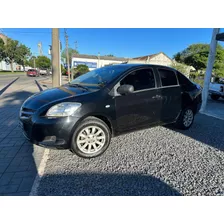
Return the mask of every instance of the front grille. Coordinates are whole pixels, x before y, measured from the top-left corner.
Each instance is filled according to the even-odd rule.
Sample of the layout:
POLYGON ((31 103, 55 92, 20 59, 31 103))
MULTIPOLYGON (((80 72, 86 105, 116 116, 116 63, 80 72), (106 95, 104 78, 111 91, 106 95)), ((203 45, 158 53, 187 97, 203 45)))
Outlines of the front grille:
POLYGON ((20 118, 27 119, 29 118, 34 114, 35 110, 23 107, 22 107, 20 111, 20 118))

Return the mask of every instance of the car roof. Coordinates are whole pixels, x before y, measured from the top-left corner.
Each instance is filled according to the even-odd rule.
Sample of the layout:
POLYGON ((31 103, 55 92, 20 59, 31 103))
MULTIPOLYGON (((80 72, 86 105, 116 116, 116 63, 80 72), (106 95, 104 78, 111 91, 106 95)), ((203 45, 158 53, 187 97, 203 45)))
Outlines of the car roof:
POLYGON ((135 68, 146 67, 157 67, 167 69, 176 70, 173 68, 168 66, 153 64, 139 64, 141 63, 137 64, 133 64, 123 63, 125 64, 121 63, 123 64, 117 64, 106 66, 109 67, 122 67, 120 66, 125 67, 127 67, 127 71, 129 69, 135 68))

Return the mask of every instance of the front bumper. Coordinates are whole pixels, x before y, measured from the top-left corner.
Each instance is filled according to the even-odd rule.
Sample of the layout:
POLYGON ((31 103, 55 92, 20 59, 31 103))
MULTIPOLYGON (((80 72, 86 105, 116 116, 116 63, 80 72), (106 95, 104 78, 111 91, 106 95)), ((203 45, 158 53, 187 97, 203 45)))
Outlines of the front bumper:
POLYGON ((215 91, 211 90, 209 90, 209 95, 213 95, 211 94, 216 95, 217 95, 221 97, 224 97, 224 92, 215 91))
POLYGON ((66 149, 70 147, 70 140, 74 131, 75 128, 80 118, 75 117, 53 118, 50 119, 43 117, 37 119, 33 119, 32 117, 28 119, 21 119, 20 117, 20 123, 19 125, 22 129, 24 135, 28 140, 37 145, 44 146, 44 147, 53 148, 66 149))

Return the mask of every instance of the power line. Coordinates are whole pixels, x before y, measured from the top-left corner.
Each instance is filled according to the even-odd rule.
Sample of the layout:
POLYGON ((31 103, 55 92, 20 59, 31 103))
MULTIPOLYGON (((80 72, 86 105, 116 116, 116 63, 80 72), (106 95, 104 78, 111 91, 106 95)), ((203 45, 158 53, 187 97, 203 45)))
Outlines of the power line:
POLYGON ((78 43, 79 42, 75 41, 75 48, 76 52, 78 48, 78 43))
MULTIPOLYGON (((36 31, 38 32, 27 31, 29 32, 23 31, 7 31, 7 33, 20 34, 52 34, 52 32, 50 31, 46 32, 42 32, 36 31)), ((58 32, 61 33, 63 33, 63 31, 58 32)))
POLYGON ((69 81, 70 83, 70 70, 69 59, 68 44, 68 37, 66 29, 64 29, 64 32, 66 44, 66 50, 67 64, 67 68, 69 81))

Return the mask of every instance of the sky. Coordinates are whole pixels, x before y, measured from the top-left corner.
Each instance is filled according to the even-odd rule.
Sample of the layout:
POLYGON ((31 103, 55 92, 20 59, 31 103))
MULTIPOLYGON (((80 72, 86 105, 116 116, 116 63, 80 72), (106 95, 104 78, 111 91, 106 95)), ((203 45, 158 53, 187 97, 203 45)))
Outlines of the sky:
MULTIPOLYGON (((129 58, 143 56, 163 52, 172 58, 174 54, 184 49, 194 43, 210 43, 212 34, 212 29, 192 28, 193 29, 185 28, 143 28, 145 29, 137 28, 126 28, 128 29, 120 28, 117 29, 113 28, 74 28, 76 29, 66 28, 69 40, 69 47, 75 48, 75 41, 77 41, 77 48, 80 54, 86 54, 97 55, 99 52, 101 56, 111 54, 118 57, 125 57, 129 58)), ((51 28, 11 28, 9 29, 5 28, 0 30, 9 37, 17 40, 29 47, 30 47, 33 54, 38 54, 38 42, 42 42, 42 47, 44 55, 48 56, 49 45, 51 45, 51 28)), ((60 39, 62 43, 62 49, 66 48, 65 47, 64 28, 60 30, 60 39)), ((221 29, 222 33, 224 29, 221 29)))

